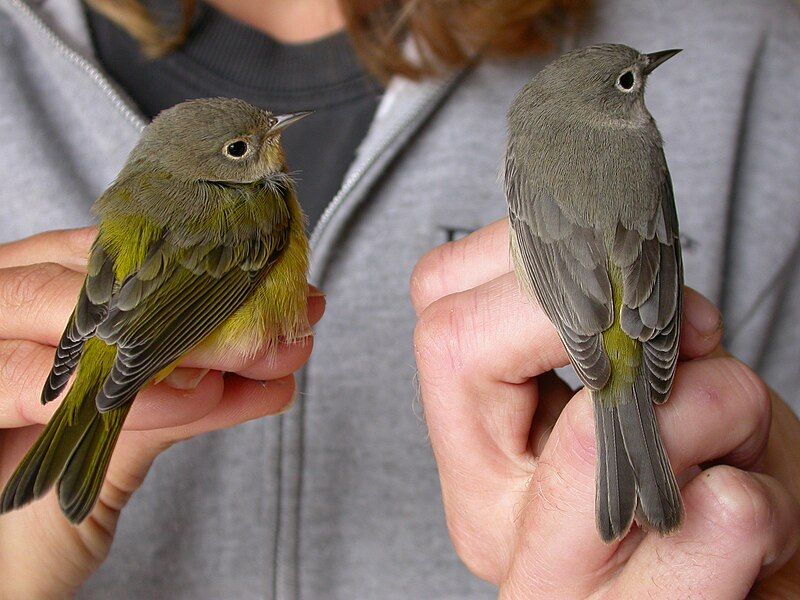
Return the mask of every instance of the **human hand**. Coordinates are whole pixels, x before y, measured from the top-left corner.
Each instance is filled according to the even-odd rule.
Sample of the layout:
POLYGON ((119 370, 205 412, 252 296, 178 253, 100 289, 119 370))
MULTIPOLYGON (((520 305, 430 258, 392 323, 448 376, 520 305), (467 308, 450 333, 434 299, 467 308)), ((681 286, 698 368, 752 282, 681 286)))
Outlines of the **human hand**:
POLYGON ((595 438, 592 402, 585 390, 574 394, 551 370, 568 364, 568 358, 553 326, 535 302, 519 288, 508 258, 508 222, 503 219, 461 240, 436 248, 421 260, 412 276, 411 295, 419 319, 415 333, 415 347, 423 405, 439 473, 447 523, 457 553, 474 574, 499 586, 501 598, 733 598, 746 596, 756 580, 774 575, 795 553, 800 533, 800 509, 786 482, 787 473, 797 473, 798 467, 785 462, 798 451, 764 454, 768 443, 785 449, 789 439, 800 439, 800 425, 778 440, 770 439, 771 394, 758 376, 719 347, 723 329, 719 312, 703 297, 687 288, 679 365, 671 399, 656 408, 664 444, 679 479, 688 480, 682 488, 687 517, 680 531, 666 538, 634 528, 620 543, 603 545, 595 526, 595 438), (773 456, 784 457, 770 472, 781 477, 781 481, 763 471, 773 456), (697 465, 714 465, 698 474, 697 465))
MULTIPOLYGON (((160 384, 146 387, 136 399, 114 453, 99 500, 91 515, 79 527, 72 526, 61 514, 54 494, 0 517, 0 597, 45 598, 68 596, 96 569, 108 553, 120 511, 142 482, 156 456, 178 441, 286 410, 294 396, 294 373, 311 354, 312 338, 303 342, 279 347, 276 356, 239 357, 211 350, 196 351, 185 358, 181 366, 160 384)), ((60 401, 42 405, 38 398, 53 361, 54 351, 76 301, 85 275, 86 258, 97 230, 87 229, 49 232, 0 246, 0 450, 0 482, 5 482, 40 432, 60 401)), ((325 303, 320 293, 310 290, 309 319, 313 324, 321 318, 325 303)))

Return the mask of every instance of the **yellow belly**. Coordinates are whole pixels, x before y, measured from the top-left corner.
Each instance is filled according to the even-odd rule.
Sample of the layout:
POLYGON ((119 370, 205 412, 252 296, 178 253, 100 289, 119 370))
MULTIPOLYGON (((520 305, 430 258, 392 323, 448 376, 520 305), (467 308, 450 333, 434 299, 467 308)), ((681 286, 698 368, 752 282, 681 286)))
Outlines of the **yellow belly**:
POLYGON ((308 258, 308 244, 302 228, 302 223, 298 218, 292 228, 288 246, 244 304, 203 341, 203 345, 219 346, 242 355, 250 356, 265 351, 274 351, 280 341, 293 342, 309 335, 311 331, 308 321, 307 308, 308 287, 306 278, 308 258))

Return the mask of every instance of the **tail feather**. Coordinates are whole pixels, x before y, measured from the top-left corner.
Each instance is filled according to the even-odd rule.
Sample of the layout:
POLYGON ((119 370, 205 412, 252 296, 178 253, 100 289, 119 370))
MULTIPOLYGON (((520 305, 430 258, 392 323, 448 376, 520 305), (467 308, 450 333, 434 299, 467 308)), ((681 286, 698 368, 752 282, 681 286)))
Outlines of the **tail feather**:
MULTIPOLYGON (((56 413, 61 413, 52 437, 47 441, 49 444, 35 479, 34 492, 35 497, 39 497, 47 492, 58 480, 71 456, 92 423, 95 411, 89 402, 65 401, 56 413)), ((51 427, 49 422, 47 428, 51 427)))
POLYGON ((58 497, 61 508, 67 518, 74 523, 82 522, 91 511, 95 504, 103 484, 112 453, 122 428, 124 420, 130 407, 130 403, 105 414, 98 413, 67 464, 58 484, 58 497))
POLYGON ((53 485, 58 484, 58 499, 63 512, 72 523, 79 523, 89 514, 98 497, 114 447, 129 409, 129 405, 102 414, 96 409, 95 399, 111 369, 115 353, 114 349, 97 340, 92 340, 87 343, 76 378, 69 391, 40 436, 10 478, 0 496, 0 514, 16 509, 46 494, 53 485))
POLYGON ((637 501, 636 479, 625 449, 616 408, 612 406, 605 406, 596 400, 595 405, 595 416, 598 448, 596 497, 597 523, 601 538, 607 543, 624 536, 630 527, 637 501))
POLYGON ((50 446, 57 430, 57 420, 60 421, 60 416, 58 411, 53 417, 38 440, 25 456, 7 483, 0 498, 0 512, 4 513, 22 506, 34 497, 34 487, 37 476, 40 472, 40 468, 46 453, 50 446))
POLYGON ((666 535, 680 527, 684 514, 680 492, 659 434, 649 386, 644 373, 640 373, 632 387, 624 394, 612 398, 606 389, 595 393, 595 409, 598 434, 597 510, 598 527, 605 542, 624 537, 635 514, 638 524, 666 535))

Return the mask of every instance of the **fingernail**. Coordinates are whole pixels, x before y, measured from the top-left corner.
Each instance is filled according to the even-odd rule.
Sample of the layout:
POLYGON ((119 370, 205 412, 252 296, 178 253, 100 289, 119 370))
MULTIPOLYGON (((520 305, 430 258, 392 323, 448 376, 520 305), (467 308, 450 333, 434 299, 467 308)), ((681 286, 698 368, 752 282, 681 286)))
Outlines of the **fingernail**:
POLYGON ((176 368, 162 381, 174 389, 190 391, 196 389, 201 381, 209 371, 209 369, 187 368, 176 368))
POLYGON ((723 326, 723 319, 721 314, 714 304, 704 298, 700 300, 687 303, 685 307, 685 316, 690 325, 704 338, 710 338, 719 332, 723 326))
POLYGON ((796 535, 792 535, 787 538, 782 546, 776 549, 766 552, 762 564, 762 572, 761 576, 772 570, 772 566, 783 566, 795 555, 800 545, 800 540, 796 535))

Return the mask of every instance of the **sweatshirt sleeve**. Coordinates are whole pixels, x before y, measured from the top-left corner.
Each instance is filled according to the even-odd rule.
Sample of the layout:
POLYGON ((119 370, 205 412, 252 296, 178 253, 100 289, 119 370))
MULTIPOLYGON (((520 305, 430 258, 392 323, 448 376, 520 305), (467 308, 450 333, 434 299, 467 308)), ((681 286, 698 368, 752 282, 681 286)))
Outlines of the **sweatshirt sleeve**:
POLYGON ((800 8, 791 0, 769 2, 763 5, 770 13, 750 78, 745 112, 742 119, 725 267, 725 281, 722 308, 726 323, 726 344, 730 352, 754 367, 765 380, 796 412, 800 413, 800 249, 800 8))

